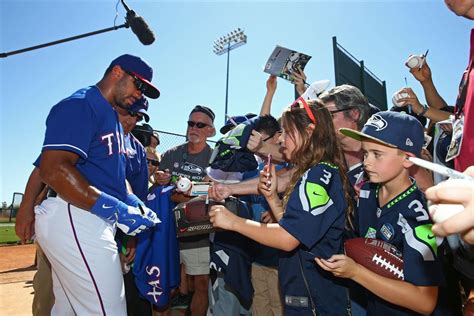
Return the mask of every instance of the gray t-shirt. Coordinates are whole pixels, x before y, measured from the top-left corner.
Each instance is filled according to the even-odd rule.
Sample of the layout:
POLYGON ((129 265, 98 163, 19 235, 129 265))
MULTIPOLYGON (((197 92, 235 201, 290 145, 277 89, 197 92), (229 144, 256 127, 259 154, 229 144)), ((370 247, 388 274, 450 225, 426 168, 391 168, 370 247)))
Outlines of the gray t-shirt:
MULTIPOLYGON (((160 170, 168 169, 171 174, 171 183, 175 183, 179 176, 188 178, 194 182, 198 182, 202 181, 206 175, 205 169, 209 166, 209 160, 212 153, 212 150, 209 145, 206 145, 205 149, 199 153, 195 154, 189 154, 187 150, 187 143, 174 147, 165 152, 162 156, 160 164, 160 170)), ((209 235, 199 235, 197 236, 193 236, 180 238, 180 249, 191 249, 209 246, 209 235)))

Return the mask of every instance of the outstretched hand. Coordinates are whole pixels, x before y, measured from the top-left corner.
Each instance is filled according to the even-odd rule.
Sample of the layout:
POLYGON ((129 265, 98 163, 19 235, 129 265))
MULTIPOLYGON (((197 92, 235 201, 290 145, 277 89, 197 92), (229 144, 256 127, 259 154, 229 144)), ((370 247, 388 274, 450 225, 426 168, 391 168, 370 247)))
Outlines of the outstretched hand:
MULTIPOLYGON (((461 204, 465 207, 463 211, 443 221, 432 226, 433 233, 438 236, 446 236, 451 234, 460 233, 462 238, 467 242, 474 245, 474 181, 452 179, 440 183, 437 185, 426 190, 425 194, 427 199, 433 203, 429 209, 432 216, 437 204, 461 204)), ((470 166, 464 173, 474 177, 474 166, 470 166)))
POLYGON ((421 68, 416 67, 411 69, 410 70, 411 75, 412 74, 415 79, 421 83, 425 82, 423 81, 431 80, 432 74, 431 76, 431 71, 426 60, 426 58, 421 68))
POLYGON ((221 201, 232 195, 232 191, 229 185, 226 184, 213 182, 209 187, 208 192, 209 198, 216 201, 221 201))
POLYGON ((227 230, 232 230, 237 221, 242 220, 242 219, 231 212, 225 207, 221 205, 214 205, 209 212, 210 221, 215 228, 221 228, 227 230))

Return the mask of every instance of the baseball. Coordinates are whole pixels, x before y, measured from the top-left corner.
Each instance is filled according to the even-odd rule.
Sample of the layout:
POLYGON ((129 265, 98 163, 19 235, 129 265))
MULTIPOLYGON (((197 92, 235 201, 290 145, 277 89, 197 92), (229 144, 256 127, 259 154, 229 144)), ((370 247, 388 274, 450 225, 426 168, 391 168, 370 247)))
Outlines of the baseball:
POLYGON ((432 218, 432 219, 435 223, 439 223, 444 221, 453 216, 463 211, 464 210, 464 206, 460 204, 436 204, 429 207, 430 214, 432 218))
POLYGON ((411 55, 406 62, 406 64, 409 68, 413 69, 411 68, 421 67, 423 60, 423 58, 419 56, 415 55, 411 55))
POLYGON ((396 92, 392 97, 392 102, 394 106, 398 107, 402 107, 405 106, 401 103, 397 101, 401 99, 402 98, 407 98, 409 97, 408 93, 403 92, 399 93, 396 92))
POLYGON ((192 185, 191 181, 187 178, 180 178, 176 185, 178 191, 183 192, 188 192, 192 185))

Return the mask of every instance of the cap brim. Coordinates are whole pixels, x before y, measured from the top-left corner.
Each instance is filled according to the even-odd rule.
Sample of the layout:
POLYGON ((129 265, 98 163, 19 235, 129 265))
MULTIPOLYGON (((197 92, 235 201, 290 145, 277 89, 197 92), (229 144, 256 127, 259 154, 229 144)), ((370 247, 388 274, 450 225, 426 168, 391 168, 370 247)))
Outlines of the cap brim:
POLYGON ((150 118, 145 109, 140 109, 138 112, 142 114, 145 120, 145 122, 147 122, 148 123, 150 118))
POLYGON ((230 131, 232 126, 230 125, 226 125, 220 128, 222 129, 219 130, 221 134, 225 134, 229 131, 230 131))
POLYGON ((351 138, 355 139, 359 141, 363 141, 365 139, 369 139, 381 144, 394 148, 398 147, 394 145, 383 141, 379 139, 361 132, 356 130, 345 128, 340 128, 338 131, 342 134, 351 138))
POLYGON ((149 81, 138 74, 134 72, 132 72, 133 74, 147 85, 147 87, 143 94, 148 97, 154 99, 160 98, 159 97, 160 95, 160 91, 149 81))

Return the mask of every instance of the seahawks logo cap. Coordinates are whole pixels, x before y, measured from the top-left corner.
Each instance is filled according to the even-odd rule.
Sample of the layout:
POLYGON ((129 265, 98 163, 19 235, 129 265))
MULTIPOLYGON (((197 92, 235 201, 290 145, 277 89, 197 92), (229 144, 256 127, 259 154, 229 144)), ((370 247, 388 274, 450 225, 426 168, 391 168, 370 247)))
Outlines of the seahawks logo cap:
POLYGON ((382 111, 371 116, 364 126, 361 131, 345 128, 338 129, 344 135, 355 139, 361 141, 365 139, 370 139, 387 146, 399 149, 403 151, 412 153, 417 156, 420 156, 422 147, 424 142, 424 129, 420 122, 415 118, 402 112, 382 111))

